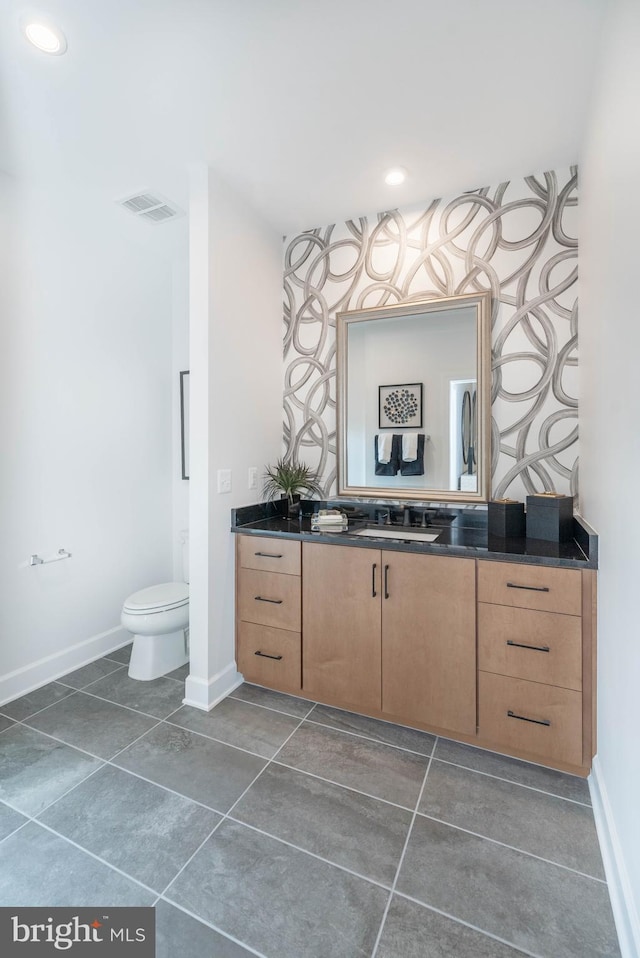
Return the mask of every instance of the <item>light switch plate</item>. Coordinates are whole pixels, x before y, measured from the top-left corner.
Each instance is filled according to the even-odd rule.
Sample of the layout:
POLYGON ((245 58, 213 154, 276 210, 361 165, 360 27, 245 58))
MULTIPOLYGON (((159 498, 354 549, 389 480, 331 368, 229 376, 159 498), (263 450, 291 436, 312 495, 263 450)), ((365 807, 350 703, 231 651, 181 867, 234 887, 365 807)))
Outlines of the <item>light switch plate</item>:
POLYGON ((252 490, 257 489, 258 475, 258 467, 249 467, 248 472, 248 489, 252 490))
POLYGON ((230 469, 219 469, 217 472, 217 490, 219 494, 230 493, 232 488, 232 474, 230 469))

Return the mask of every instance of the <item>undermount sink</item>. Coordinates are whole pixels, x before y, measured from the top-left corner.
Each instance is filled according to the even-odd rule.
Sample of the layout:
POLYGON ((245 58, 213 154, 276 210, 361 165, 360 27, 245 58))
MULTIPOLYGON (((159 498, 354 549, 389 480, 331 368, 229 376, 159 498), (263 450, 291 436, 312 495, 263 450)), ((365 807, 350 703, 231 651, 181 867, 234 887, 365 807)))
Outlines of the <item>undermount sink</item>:
POLYGON ((358 536, 362 536, 374 538, 383 538, 394 539, 399 541, 416 540, 431 542, 439 538, 440 532, 433 532, 411 529, 405 529, 401 527, 391 528, 379 527, 381 528, 366 528, 355 531, 351 534, 358 536))

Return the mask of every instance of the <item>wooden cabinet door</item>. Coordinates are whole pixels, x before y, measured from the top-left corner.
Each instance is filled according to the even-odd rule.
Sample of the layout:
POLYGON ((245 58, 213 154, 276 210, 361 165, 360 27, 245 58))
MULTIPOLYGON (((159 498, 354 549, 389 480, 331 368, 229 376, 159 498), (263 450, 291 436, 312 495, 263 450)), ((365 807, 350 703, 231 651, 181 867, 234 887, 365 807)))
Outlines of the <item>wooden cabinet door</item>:
POLYGON ((382 710, 401 720, 414 721, 473 736, 476 732, 476 677, 475 562, 471 559, 383 551, 382 648, 382 710))
POLYGON ((343 547, 305 541, 303 545, 303 692, 311 697, 362 710, 379 710, 381 705, 381 554, 378 550, 343 547))

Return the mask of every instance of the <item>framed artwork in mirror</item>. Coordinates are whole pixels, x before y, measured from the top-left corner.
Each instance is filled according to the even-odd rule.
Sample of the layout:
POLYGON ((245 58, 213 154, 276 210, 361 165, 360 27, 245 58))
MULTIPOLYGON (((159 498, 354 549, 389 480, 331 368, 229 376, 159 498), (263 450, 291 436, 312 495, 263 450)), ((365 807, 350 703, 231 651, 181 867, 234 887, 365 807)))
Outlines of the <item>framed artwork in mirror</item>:
POLYGON ((379 428, 410 427, 422 428, 422 383, 414 383, 410 384, 384 385, 378 386, 379 402, 379 428))

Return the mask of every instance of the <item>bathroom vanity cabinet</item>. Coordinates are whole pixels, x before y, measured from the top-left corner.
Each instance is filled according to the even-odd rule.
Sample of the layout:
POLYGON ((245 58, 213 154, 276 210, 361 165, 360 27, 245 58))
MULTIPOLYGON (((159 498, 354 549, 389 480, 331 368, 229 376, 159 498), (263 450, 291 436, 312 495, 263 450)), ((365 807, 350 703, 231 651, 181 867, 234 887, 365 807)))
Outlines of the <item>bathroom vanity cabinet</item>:
POLYGON ((241 536, 237 538, 236 611, 236 652, 238 669, 249 682, 288 692, 301 693, 301 542, 274 538, 241 536))
POLYGON ((475 734, 476 712, 475 613, 475 560, 374 550, 350 549, 315 543, 303 543, 303 656, 302 689, 309 697, 351 708, 382 711, 400 721, 424 723, 452 731, 475 734))
POLYGON ((595 645, 593 633, 595 618, 595 572, 495 562, 478 560, 478 737, 509 752, 534 756, 551 763, 588 768, 595 750, 594 717, 595 645))
POLYGON ((595 748, 595 570, 480 558, 412 550, 376 548, 377 544, 345 539, 339 544, 295 537, 237 535, 237 668, 249 682, 454 738, 460 741, 583 775, 588 773, 595 748))

